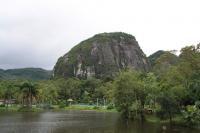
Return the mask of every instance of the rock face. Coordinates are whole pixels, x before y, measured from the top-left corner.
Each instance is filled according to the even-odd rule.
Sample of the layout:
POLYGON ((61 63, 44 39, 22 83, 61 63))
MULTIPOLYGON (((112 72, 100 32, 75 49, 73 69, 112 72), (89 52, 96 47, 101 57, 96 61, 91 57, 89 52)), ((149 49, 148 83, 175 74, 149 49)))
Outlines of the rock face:
POLYGON ((106 33, 98 34, 93 37, 86 40, 82 42, 73 48, 68 53, 63 56, 59 58, 54 68, 53 77, 66 77, 64 78, 73 77, 85 78, 92 77, 101 78, 107 76, 114 76, 118 72, 122 70, 127 68, 145 71, 148 71, 150 66, 148 60, 143 52, 140 48, 134 36, 125 33, 119 32, 113 33, 106 33))

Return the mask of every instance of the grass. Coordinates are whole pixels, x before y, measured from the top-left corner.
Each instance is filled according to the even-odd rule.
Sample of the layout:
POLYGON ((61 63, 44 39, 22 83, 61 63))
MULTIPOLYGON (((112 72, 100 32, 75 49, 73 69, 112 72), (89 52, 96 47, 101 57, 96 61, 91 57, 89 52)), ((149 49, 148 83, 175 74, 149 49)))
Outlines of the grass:
POLYGON ((98 106, 83 105, 85 106, 79 105, 72 105, 64 108, 66 109, 64 110, 82 110, 91 111, 106 112, 116 112, 116 110, 114 109, 109 110, 105 107, 101 106, 96 107, 98 106))
POLYGON ((7 107, 0 107, 0 112, 17 112, 19 108, 18 106, 11 106, 7 107))
MULTIPOLYGON (((117 112, 116 109, 109 109, 108 111, 107 107, 100 106, 96 107, 98 106, 84 105, 75 105, 67 106, 63 108, 59 108, 59 105, 52 105, 52 109, 49 110, 57 111, 61 111, 74 110, 87 111, 91 111, 106 112, 117 112)), ((0 112, 37 112, 44 111, 45 109, 34 106, 31 107, 33 108, 23 107, 19 105, 11 105, 13 106, 5 107, 0 107, 0 112)))
MULTIPOLYGON (((163 120, 158 117, 154 115, 147 115, 146 118, 147 122, 156 123, 162 123, 163 124, 170 123, 170 120, 169 119, 165 119, 163 120)), ((184 125, 183 122, 183 121, 180 115, 178 115, 174 117, 173 116, 172 121, 173 125, 184 125)))
POLYGON ((33 108, 26 107, 21 107, 16 111, 21 112, 39 112, 44 110, 42 108, 32 107, 33 108))
POLYGON ((146 119, 148 122, 156 123, 161 121, 159 118, 154 115, 148 115, 147 114, 146 119))
POLYGON ((107 107, 100 106, 96 107, 98 106, 84 105, 80 105, 76 104, 78 105, 73 105, 62 108, 58 108, 60 107, 58 105, 54 105, 53 108, 54 111, 59 111, 60 110, 64 111, 69 110, 73 110, 86 111, 90 111, 105 112, 117 112, 116 109, 112 109, 108 110, 107 107))
POLYGON ((35 107, 30 108, 26 107, 22 107, 18 105, 12 105, 14 106, 4 107, 0 107, 0 112, 38 112, 43 110, 43 109, 35 107))

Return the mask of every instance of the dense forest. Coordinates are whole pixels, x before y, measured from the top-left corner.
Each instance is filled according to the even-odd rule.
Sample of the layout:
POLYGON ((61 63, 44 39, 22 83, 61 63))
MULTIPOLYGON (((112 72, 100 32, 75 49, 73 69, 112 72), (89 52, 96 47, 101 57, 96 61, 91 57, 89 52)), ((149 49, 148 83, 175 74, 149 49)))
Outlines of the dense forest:
MULTIPOLYGON (((73 104, 86 104, 99 106, 102 105, 106 105, 107 109, 115 109, 121 113, 124 118, 129 119, 134 119, 145 120, 148 115, 150 114, 159 118, 162 120, 167 120, 171 123, 174 121, 179 121, 188 126, 196 126, 200 125, 200 46, 199 44, 195 46, 188 46, 181 49, 179 57, 175 55, 174 51, 162 51, 149 57, 152 65, 151 71, 147 72, 138 71, 128 68, 113 77, 104 77, 103 79, 91 78, 86 79, 70 78, 65 79, 61 78, 46 80, 35 81, 18 79, 14 80, 0 80, 0 99, 7 101, 14 99, 16 100, 16 104, 22 107, 27 107, 31 108, 33 104, 41 108, 49 107, 50 108, 57 104, 60 108, 64 108, 65 106, 69 106, 69 100, 73 104)), ((0 106, 6 106, 10 103, 6 101, 6 104, 0 106)))
POLYGON ((48 70, 46 70, 39 68, 20 68, 18 69, 10 69, 6 70, 0 69, 0 79, 9 80, 21 79, 36 80, 46 80, 50 78, 52 74, 52 71, 48 70))

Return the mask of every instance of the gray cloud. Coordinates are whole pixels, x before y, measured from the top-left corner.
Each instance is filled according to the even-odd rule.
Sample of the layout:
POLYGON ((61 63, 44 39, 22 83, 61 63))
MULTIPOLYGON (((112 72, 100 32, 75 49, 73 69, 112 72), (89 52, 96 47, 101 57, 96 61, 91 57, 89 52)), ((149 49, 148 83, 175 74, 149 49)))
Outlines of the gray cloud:
POLYGON ((38 67, 49 69, 52 69, 58 58, 68 51, 81 41, 98 33, 105 32, 123 31, 134 35, 135 36, 144 52, 148 55, 160 49, 168 50, 175 49, 179 49, 184 46, 200 42, 199 33, 200 35, 200 13, 199 15, 200 9, 198 6, 200 2, 196 1, 191 2, 184 0, 170 0, 166 1, 154 0, 150 1, 146 0, 86 0, 56 0, 7 0, 0 2, 0 68, 38 67))

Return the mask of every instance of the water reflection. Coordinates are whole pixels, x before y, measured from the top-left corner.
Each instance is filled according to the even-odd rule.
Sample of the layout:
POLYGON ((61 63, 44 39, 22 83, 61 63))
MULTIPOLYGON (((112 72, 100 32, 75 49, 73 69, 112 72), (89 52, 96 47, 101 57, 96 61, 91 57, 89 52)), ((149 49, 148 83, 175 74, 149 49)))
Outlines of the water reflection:
POLYGON ((137 122, 125 121, 120 118, 118 113, 105 113, 86 111, 69 111, 65 112, 53 112, 31 113, 0 113, 0 133, 189 133, 200 133, 197 131, 185 128, 180 128, 174 127, 170 128, 168 125, 166 131, 163 131, 160 124, 146 123, 137 122))

